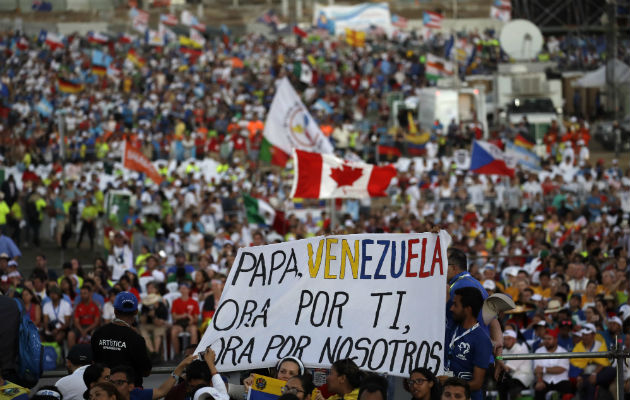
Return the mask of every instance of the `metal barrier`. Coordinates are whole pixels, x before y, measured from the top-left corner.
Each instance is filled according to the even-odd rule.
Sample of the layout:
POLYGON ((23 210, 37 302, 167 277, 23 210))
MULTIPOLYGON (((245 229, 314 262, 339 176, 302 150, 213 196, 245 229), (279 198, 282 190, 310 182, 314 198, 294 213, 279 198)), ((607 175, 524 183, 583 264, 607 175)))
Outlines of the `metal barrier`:
MULTIPOLYGON (((163 365, 151 368, 151 374, 169 374, 177 367, 176 363, 171 365, 163 365)), ((68 375, 68 371, 66 370, 57 369, 55 370, 46 371, 42 374, 42 378, 59 378, 64 377, 68 375)))
POLYGON ((531 360, 554 359, 568 359, 591 358, 604 358, 616 360, 616 373, 617 381, 616 386, 617 400, 624 400, 624 359, 630 358, 630 350, 624 351, 622 341, 618 336, 615 340, 616 346, 606 352, 577 352, 555 353, 544 353, 540 354, 536 353, 506 355, 496 357, 497 360, 509 361, 510 360, 531 360))

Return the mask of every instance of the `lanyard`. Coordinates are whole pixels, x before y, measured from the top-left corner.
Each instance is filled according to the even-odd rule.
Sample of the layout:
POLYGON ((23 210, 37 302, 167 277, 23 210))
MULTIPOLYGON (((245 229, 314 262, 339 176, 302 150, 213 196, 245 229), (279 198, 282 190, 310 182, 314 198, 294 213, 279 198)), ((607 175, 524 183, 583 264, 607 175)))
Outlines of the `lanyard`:
MULTIPOLYGON (((467 330, 458 336, 453 336, 450 343, 449 347, 448 356, 445 360, 445 370, 450 370, 451 358, 453 355, 452 351, 454 348, 455 342, 456 342, 473 331, 474 330, 479 326, 479 325, 478 321, 477 323, 467 330)), ((456 330, 455 333, 457 332, 456 330)))
POLYGON ((457 278, 450 286, 449 289, 452 289, 455 284, 460 280, 465 278, 472 277, 467 271, 466 273, 465 273, 457 278))
POLYGON ((59 314, 61 303, 62 300, 60 300, 58 305, 56 309, 55 310, 54 303, 51 303, 52 308, 53 312, 55 315, 55 320, 59 321, 59 314))
POLYGON ((455 342, 456 342, 479 327, 479 322, 477 322, 477 323, 467 330, 460 335, 452 338, 449 347, 452 350, 454 348, 455 342))

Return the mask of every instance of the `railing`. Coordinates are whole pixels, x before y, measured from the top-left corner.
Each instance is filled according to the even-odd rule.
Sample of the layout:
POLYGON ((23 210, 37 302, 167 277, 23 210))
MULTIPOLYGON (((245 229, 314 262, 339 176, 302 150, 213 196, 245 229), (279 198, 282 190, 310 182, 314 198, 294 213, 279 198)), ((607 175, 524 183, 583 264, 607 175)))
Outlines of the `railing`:
POLYGON ((530 360, 553 359, 568 359, 591 358, 603 358, 616 360, 616 373, 617 381, 616 386, 617 400, 624 400, 624 360, 630 358, 630 350, 624 351, 622 341, 619 337, 616 337, 616 346, 606 352, 577 352, 555 353, 514 354, 496 357, 497 360, 530 360))

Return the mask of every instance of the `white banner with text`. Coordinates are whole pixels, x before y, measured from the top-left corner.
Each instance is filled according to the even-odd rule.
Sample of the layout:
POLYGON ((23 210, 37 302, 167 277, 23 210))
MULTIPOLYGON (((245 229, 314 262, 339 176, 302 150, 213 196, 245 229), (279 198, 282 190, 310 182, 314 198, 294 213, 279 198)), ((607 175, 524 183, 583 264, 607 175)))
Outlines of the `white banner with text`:
POLYGON ((281 357, 292 356, 300 358, 307 367, 329 367, 337 359, 352 358, 361 369, 405 377, 416 367, 426 367, 439 374, 443 370, 447 261, 447 249, 452 239, 446 230, 439 233, 405 234, 362 234, 339 236, 323 236, 283 243, 239 249, 214 316, 196 351, 201 351, 210 345, 216 352, 218 369, 223 372, 273 366, 281 357))

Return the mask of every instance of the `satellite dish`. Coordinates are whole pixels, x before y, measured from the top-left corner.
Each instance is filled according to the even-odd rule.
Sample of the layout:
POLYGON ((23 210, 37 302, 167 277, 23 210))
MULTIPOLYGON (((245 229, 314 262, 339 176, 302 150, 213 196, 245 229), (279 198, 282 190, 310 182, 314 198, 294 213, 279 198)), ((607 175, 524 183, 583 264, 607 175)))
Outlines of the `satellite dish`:
POLYGON ((502 49, 512 58, 519 61, 528 61, 536 58, 543 46, 543 37, 541 32, 538 27, 528 20, 522 19, 516 19, 504 25, 501 31, 499 40, 502 49))

